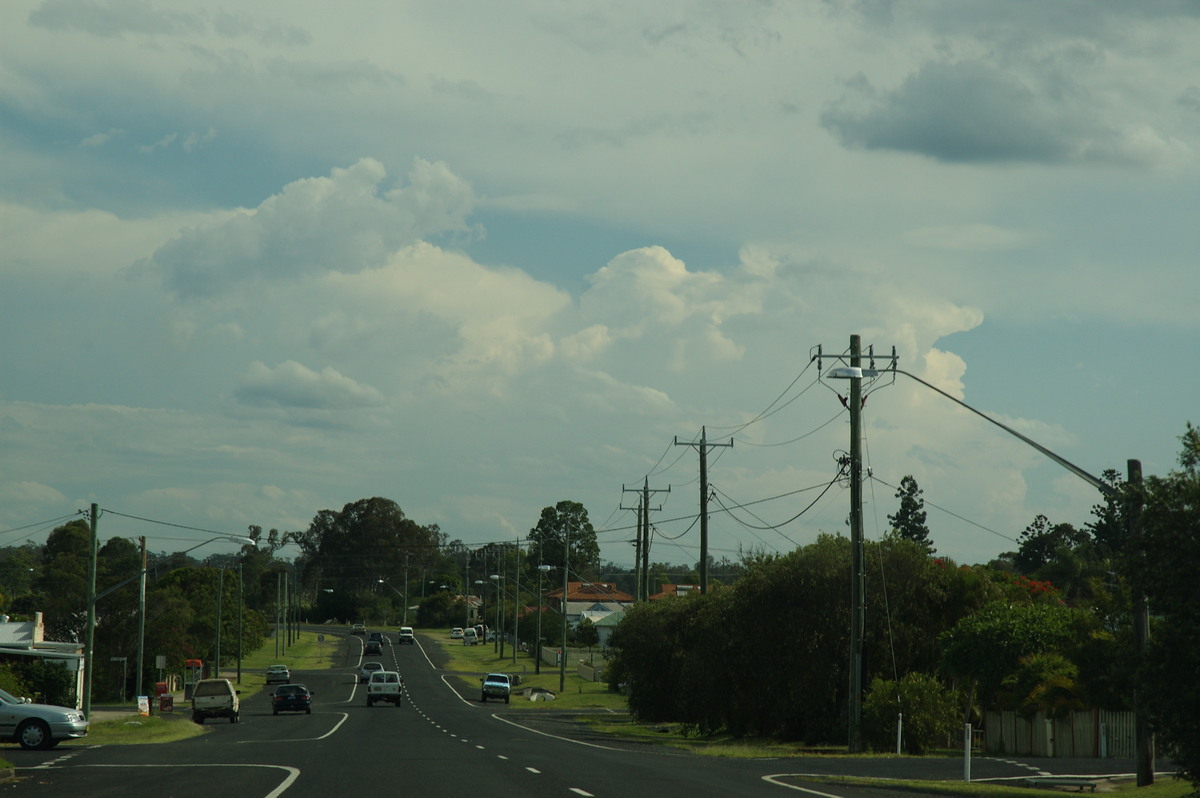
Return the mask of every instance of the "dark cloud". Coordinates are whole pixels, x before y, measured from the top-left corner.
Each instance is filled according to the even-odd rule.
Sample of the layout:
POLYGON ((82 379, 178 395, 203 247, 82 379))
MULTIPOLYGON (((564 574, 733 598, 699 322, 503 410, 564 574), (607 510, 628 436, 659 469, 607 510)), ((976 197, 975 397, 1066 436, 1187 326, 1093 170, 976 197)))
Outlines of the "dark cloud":
POLYGON ((1054 162, 1070 159, 1079 138, 1076 121, 1059 112, 1036 91, 1016 77, 979 62, 939 63, 928 63, 891 92, 879 93, 862 75, 849 82, 844 96, 827 107, 820 121, 848 147, 912 152, 947 162, 1054 162))

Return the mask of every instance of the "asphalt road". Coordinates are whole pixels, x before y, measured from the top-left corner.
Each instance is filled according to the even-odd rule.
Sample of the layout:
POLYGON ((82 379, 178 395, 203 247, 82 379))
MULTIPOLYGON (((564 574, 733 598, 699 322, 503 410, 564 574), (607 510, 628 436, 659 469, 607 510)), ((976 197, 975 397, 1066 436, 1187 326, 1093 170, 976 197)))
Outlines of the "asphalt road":
MULTIPOLYGON (((240 724, 208 721, 209 731, 201 737, 164 745, 66 746, 40 753, 7 746, 3 755, 18 766, 16 781, 0 786, 0 795, 96 798, 143 796, 170 798, 332 798, 400 794, 417 798, 519 798, 593 796, 692 798, 699 796, 776 796, 806 793, 851 798, 889 794, 886 788, 870 790, 813 780, 814 774, 898 778, 962 780, 962 760, 820 757, 747 760, 721 759, 669 752, 658 747, 616 742, 589 733, 572 719, 577 713, 519 711, 498 703, 480 704, 477 691, 461 697, 446 682, 423 646, 385 646, 381 662, 405 675, 407 696, 399 708, 384 704, 369 708, 357 676, 363 640, 352 636, 342 641, 341 666, 334 670, 291 674, 316 692, 312 714, 272 715, 267 692, 244 701, 240 724)), ((973 779, 1019 778, 1042 773, 1095 775, 1132 772, 1133 762, 1118 760, 1006 760, 977 757, 972 763, 973 779)), ((427 647, 436 660, 438 646, 427 647)))

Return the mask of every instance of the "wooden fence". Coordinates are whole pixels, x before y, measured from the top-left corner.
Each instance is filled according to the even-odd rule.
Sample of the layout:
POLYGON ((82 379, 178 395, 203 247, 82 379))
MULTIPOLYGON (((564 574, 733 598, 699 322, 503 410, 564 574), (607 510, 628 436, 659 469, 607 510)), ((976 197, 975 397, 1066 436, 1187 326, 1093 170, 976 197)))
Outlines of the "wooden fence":
POLYGON ((984 726, 985 751, 990 754, 1073 758, 1135 758, 1134 713, 1094 710, 1073 711, 1061 718, 1050 718, 1041 712, 1031 718, 1024 718, 1013 712, 986 712, 984 726))

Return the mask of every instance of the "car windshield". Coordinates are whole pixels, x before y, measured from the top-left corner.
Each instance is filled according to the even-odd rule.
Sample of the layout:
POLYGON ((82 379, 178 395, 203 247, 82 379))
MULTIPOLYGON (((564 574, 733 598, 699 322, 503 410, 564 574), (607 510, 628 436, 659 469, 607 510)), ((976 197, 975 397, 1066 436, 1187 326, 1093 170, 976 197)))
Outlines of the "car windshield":
POLYGON ((501 682, 507 683, 509 680, 508 676, 504 674, 490 674, 487 678, 488 681, 501 682))
POLYGON ((20 704, 24 701, 13 696, 9 693, 3 690, 0 690, 0 702, 7 704, 20 704))
POLYGON ((277 688, 276 693, 278 695, 301 695, 307 692, 306 688, 302 686, 289 685, 277 688))

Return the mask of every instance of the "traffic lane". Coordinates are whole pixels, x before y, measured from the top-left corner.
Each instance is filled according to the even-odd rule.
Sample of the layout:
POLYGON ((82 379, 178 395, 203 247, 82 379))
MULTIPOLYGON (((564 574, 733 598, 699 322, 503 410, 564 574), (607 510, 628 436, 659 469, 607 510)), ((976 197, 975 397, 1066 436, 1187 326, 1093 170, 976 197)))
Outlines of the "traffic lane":
MULTIPOLYGON (((0 785, 0 796, 10 794, 36 798, 75 795, 91 798, 128 798, 132 796, 170 796, 174 798, 210 798, 215 794, 237 798, 260 798, 288 786, 300 775, 297 769, 285 766, 256 763, 216 763, 192 764, 140 762, 136 764, 102 763, 75 763, 68 759, 59 758, 44 765, 31 768, 18 767, 16 778, 0 785)), ((128 746, 132 748, 145 748, 149 746, 128 746)))

